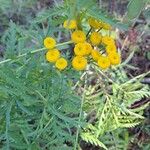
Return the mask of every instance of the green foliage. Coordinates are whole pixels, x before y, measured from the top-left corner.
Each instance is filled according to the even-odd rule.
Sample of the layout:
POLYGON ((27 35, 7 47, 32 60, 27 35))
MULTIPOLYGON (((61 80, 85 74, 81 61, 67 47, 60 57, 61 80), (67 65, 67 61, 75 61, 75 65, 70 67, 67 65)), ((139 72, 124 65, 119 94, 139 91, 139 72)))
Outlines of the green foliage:
POLYGON ((107 150, 106 146, 95 137, 96 136, 89 133, 85 132, 87 133, 81 133, 81 138, 85 141, 93 145, 97 146, 102 147, 107 150))
MULTIPOLYGON (((64 4, 60 3, 61 4, 56 6, 58 7, 55 7, 49 10, 45 10, 45 11, 39 13, 35 21, 37 22, 41 22, 45 20, 50 18, 50 17, 58 15, 57 17, 61 16, 61 18, 64 17, 64 19, 61 19, 59 23, 63 23, 65 19, 65 17, 70 18, 78 18, 78 12, 80 12, 80 19, 82 20, 83 15, 84 17, 86 16, 87 18, 92 16, 105 22, 110 24, 115 27, 117 27, 121 29, 127 29, 128 27, 127 25, 123 24, 118 20, 117 20, 111 16, 104 10, 100 10, 98 6, 97 5, 95 0, 91 1, 92 0, 85 0, 79 1, 81 0, 74 1, 66 0, 64 4)), ((58 20, 57 21, 58 23, 58 20)))
MULTIPOLYGON (((91 65, 88 70, 84 72, 80 79, 81 73, 76 73, 70 69, 60 73, 44 60, 45 50, 40 48, 43 47, 43 38, 48 35, 57 36, 57 42, 61 41, 62 37, 66 40, 68 36, 62 25, 65 19, 74 17, 82 20, 83 16, 87 19, 91 16, 111 24, 112 26, 127 30, 127 26, 120 23, 120 21, 111 16, 105 11, 98 8, 95 1, 87 0, 78 0, 74 1, 70 0, 65 0, 64 3, 59 3, 51 9, 44 9, 38 13, 35 19, 31 21, 31 16, 24 13, 20 16, 24 16, 27 24, 20 26, 11 21, 8 28, 3 35, 0 42, 4 45, 5 51, 0 63, 0 149, 31 150, 50 149, 57 150, 76 150, 76 147, 80 147, 81 140, 104 149, 110 149, 115 147, 117 149, 127 149, 131 139, 126 129, 134 127, 144 122, 143 111, 150 104, 148 103, 143 105, 138 108, 131 109, 131 105, 136 101, 150 96, 150 91, 148 86, 143 85, 140 81, 147 73, 132 78, 128 76, 125 69, 126 63, 116 68, 113 68, 105 72, 91 65), (95 84, 92 83, 93 80, 97 80, 95 84)), ((0 0, 0 10, 2 14, 13 13, 19 10, 23 10, 35 4, 36 0, 18 1, 0 0), (12 7, 12 3, 17 5, 13 10, 6 11, 12 7)), ((61 50, 69 48, 69 46, 59 46, 61 50)), ((146 129, 150 130, 148 125, 146 129)), ((133 16, 137 15, 136 11, 133 16)))
MULTIPOLYGON (((131 109, 130 107, 135 101, 143 99, 141 98, 149 97, 150 95, 149 87, 142 84, 140 81, 143 76, 145 76, 150 73, 148 73, 129 79, 126 75, 125 70, 124 72, 123 68, 118 69, 114 68, 112 71, 110 70, 106 73, 105 74, 101 71, 99 69, 95 68, 97 70, 97 74, 95 78, 98 78, 97 82, 100 85, 97 91, 97 85, 90 86, 90 87, 86 89, 87 91, 85 101, 85 107, 84 109, 87 114, 88 118, 91 116, 89 122, 88 120, 89 124, 86 128, 85 127, 82 134, 81 132, 81 138, 82 136, 83 140, 88 141, 98 146, 97 141, 99 137, 100 139, 107 134, 107 133, 112 132, 119 128, 132 128, 136 126, 141 123, 144 119, 144 117, 140 114, 143 114, 143 110, 150 104, 148 103, 144 105, 146 106, 142 106, 139 108, 131 109), (111 80, 109 76, 113 77, 111 80), (95 134, 97 138, 94 139, 95 134), (94 115, 93 117, 93 113, 94 111, 94 115), (90 140, 90 136, 91 134, 91 138, 90 140)), ((90 74, 88 78, 90 79, 90 74)), ((101 147, 103 147, 102 144, 101 147)), ((92 77, 93 79, 93 74, 92 77)))
MULTIPOLYGON (((74 144, 75 134, 74 136, 73 132, 78 125, 82 126, 84 124, 78 122, 78 111, 80 107, 80 99, 71 89, 71 81, 70 76, 75 78, 75 74, 72 71, 62 74, 58 72, 51 66, 44 61, 44 52, 39 53, 35 55, 30 54, 31 48, 27 49, 21 48, 25 46, 24 45, 33 44, 30 40, 30 35, 33 31, 32 26, 28 32, 29 37, 25 38, 26 34, 27 34, 25 30, 18 28, 16 24, 10 22, 10 27, 7 31, 3 37, 3 41, 6 46, 5 58, 14 60, 6 64, 2 64, 0 67, 0 110, 0 120, 1 124, 0 129, 0 140, 1 142, 0 147, 3 149, 41 149, 41 144, 44 149, 50 147, 56 149, 72 149, 64 143, 67 141, 72 145, 74 144), (16 55, 17 56, 25 52, 28 52, 26 56, 22 59, 16 59, 16 55)), ((40 40, 40 36, 35 40, 40 40)))
POLYGON ((148 3, 149 0, 144 0, 140 1, 136 0, 130 0, 128 7, 127 13, 124 19, 125 21, 130 22, 134 19, 138 17, 145 6, 147 2, 148 3))
MULTIPOLYGON (((77 113, 80 106, 80 102, 78 97, 74 95, 66 80, 52 69, 45 65, 43 70, 39 64, 34 65, 35 69, 27 67, 29 65, 23 66, 22 65, 17 69, 10 69, 10 65, 9 67, 4 66, 3 69, 1 66, 0 77, 0 91, 1 100, 0 104, 1 108, 1 119, 0 117, 2 127, 1 130, 2 141, 2 146, 5 146, 9 149, 13 148, 18 149, 28 149, 33 144, 40 149, 40 143, 44 143, 45 147, 53 147, 53 145, 57 145, 57 148, 62 146, 67 141, 73 143, 74 141, 74 137, 72 134, 71 128, 75 128, 78 124, 77 117, 75 117, 76 112, 77 113)), ((33 63, 33 60, 27 63, 33 63)))

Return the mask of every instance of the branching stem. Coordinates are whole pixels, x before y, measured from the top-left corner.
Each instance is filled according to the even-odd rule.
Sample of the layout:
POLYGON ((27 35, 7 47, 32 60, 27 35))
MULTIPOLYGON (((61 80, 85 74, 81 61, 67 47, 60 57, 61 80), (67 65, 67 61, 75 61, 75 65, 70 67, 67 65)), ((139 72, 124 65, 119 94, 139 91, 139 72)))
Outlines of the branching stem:
MULTIPOLYGON (((29 54, 33 54, 46 50, 46 48, 39 48, 41 49, 37 49, 27 53, 22 54, 18 56, 14 59, 7 59, 0 62, 0 65, 11 61, 16 60, 23 57, 27 56, 29 54)), ((71 41, 66 41, 68 42, 61 43, 56 45, 56 47, 62 46, 65 45, 70 44, 73 42, 71 41)))

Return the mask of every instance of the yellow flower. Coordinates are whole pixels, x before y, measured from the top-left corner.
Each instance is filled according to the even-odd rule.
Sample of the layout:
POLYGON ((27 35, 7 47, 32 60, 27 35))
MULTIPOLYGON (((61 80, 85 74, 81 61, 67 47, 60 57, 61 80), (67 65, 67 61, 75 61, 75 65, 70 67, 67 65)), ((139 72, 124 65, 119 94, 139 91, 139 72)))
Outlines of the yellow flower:
POLYGON ((75 45, 74 50, 75 55, 82 56, 84 56, 86 53, 86 47, 84 43, 79 43, 75 45))
POLYGON ((66 20, 63 25, 64 28, 69 29, 76 29, 77 28, 77 24, 76 20, 66 20))
POLYGON ((44 45, 47 49, 51 49, 55 47, 56 46, 56 42, 55 39, 54 39, 51 37, 46 37, 44 40, 44 45))
POLYGON ((71 36, 73 42, 76 43, 81 43, 85 42, 86 38, 86 36, 84 32, 80 30, 77 30, 73 32, 71 36))
POLYGON ((86 42, 84 45, 85 45, 85 47, 86 53, 84 54, 89 55, 91 53, 92 49, 92 48, 91 44, 90 44, 86 42))
POLYGON ((95 32, 93 32, 92 34, 91 32, 90 40, 93 45, 99 45, 101 42, 102 37, 99 33, 95 32))
POLYGON ((55 64, 56 68, 60 70, 64 70, 67 66, 68 65, 67 60, 63 58, 59 58, 56 62, 55 64))
POLYGON ((75 70, 80 71, 86 69, 87 63, 87 59, 83 57, 79 56, 75 56, 77 57, 74 57, 72 61, 72 65, 75 70))
POLYGON ((106 68, 110 67, 110 62, 109 58, 105 56, 101 56, 98 60, 98 66, 102 69, 108 69, 106 68))
POLYGON ((115 43, 114 39, 108 36, 104 36, 103 38, 102 36, 102 43, 106 44, 104 45, 114 44, 115 44, 115 43))
POLYGON ((46 54, 46 60, 50 62, 55 62, 59 59, 60 55, 60 53, 58 49, 52 49, 54 50, 49 50, 46 54))
POLYGON ((107 30, 111 30, 111 25, 107 24, 109 23, 104 23, 103 21, 102 25, 103 29, 107 30))
POLYGON ((117 65, 121 63, 121 58, 119 54, 114 52, 112 54, 111 52, 108 56, 111 64, 113 65, 117 65))
POLYGON ((98 60, 101 56, 100 52, 97 50, 93 49, 91 53, 92 58, 96 61, 98 61, 98 60))
POLYGON ((99 21, 93 18, 90 18, 88 21, 89 25, 93 28, 96 29, 100 29, 102 27, 102 23, 99 21))
POLYGON ((115 44, 110 44, 106 46, 106 50, 107 54, 113 53, 118 51, 117 50, 117 49, 115 44))

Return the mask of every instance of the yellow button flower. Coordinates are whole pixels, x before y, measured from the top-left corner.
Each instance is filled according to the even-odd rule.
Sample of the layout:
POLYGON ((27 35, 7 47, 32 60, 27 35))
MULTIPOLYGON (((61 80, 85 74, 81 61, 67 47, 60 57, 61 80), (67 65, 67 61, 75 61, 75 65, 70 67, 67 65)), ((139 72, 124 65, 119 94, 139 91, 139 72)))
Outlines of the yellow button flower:
POLYGON ((55 66, 56 68, 60 70, 64 70, 67 66, 68 65, 67 60, 63 58, 60 58, 56 61, 55 66))
POLYGON ((106 46, 106 50, 107 54, 113 53, 117 52, 117 49, 115 44, 108 44, 110 45, 106 46))
POLYGON ((117 53, 113 53, 115 52, 111 53, 108 55, 111 65, 112 64, 113 65, 117 65, 121 63, 121 58, 119 54, 117 53))
POLYGON ((63 25, 64 28, 69 29, 76 29, 77 28, 77 24, 76 20, 66 20, 63 25))
POLYGON ((79 43, 75 45, 74 50, 75 55, 82 56, 84 56, 86 53, 86 47, 84 43, 79 43))
POLYGON ((51 37, 46 37, 44 40, 44 46, 48 49, 52 49, 56 46, 56 42, 55 39, 54 39, 51 37))
POLYGON ((85 50, 86 50, 85 54, 88 55, 91 53, 92 49, 91 43, 90 45, 87 41, 84 45, 85 45, 85 50))
POLYGON ((98 66, 102 69, 108 69, 106 68, 110 67, 110 62, 109 58, 105 56, 101 56, 98 60, 98 66))
POLYGON ((109 23, 104 23, 103 21, 102 25, 103 29, 107 30, 111 30, 111 25, 107 24, 109 23))
POLYGON ((102 27, 102 23, 99 21, 93 18, 90 18, 88 21, 89 25, 93 28, 96 29, 100 29, 102 27))
POLYGON ((106 45, 115 44, 115 43, 114 39, 108 36, 104 36, 103 38, 102 36, 102 43, 104 43, 106 45))
POLYGON ((86 69, 87 63, 87 59, 83 57, 77 56, 75 57, 74 57, 72 61, 72 65, 75 70, 80 71, 86 69))
POLYGON ((93 45, 99 45, 101 43, 102 37, 99 33, 95 32, 93 32, 92 34, 91 32, 90 40, 93 45))
POLYGON ((81 43, 85 42, 86 38, 86 36, 84 32, 80 30, 77 30, 73 32, 71 36, 72 41, 75 43, 81 43))
POLYGON ((50 62, 55 62, 59 59, 60 55, 60 53, 58 49, 52 49, 54 50, 49 50, 46 54, 46 60, 50 62))
POLYGON ((91 53, 92 58, 96 61, 98 61, 98 60, 101 56, 100 52, 97 50, 93 49, 91 53))

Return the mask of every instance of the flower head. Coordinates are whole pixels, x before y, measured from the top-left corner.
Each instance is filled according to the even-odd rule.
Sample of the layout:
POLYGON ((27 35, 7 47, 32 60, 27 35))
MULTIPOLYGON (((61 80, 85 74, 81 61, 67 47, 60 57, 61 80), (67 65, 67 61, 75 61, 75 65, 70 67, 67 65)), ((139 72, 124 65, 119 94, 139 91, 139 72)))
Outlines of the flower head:
POLYGON ((108 55, 111 65, 112 64, 113 65, 117 65, 121 63, 121 58, 119 54, 115 52, 111 53, 108 55))
POLYGON ((56 68, 60 70, 64 70, 67 66, 68 65, 67 60, 63 58, 59 58, 56 62, 55 64, 56 68))
POLYGON ((104 36, 103 38, 102 36, 102 43, 104 43, 106 45, 115 44, 115 43, 114 39, 108 36, 104 36))
POLYGON ((74 50, 75 55, 80 56, 84 56, 86 53, 86 47, 84 43, 79 43, 75 45, 74 50))
POLYGON ((102 23, 99 21, 93 18, 90 18, 88 21, 89 25, 93 28, 96 29, 100 29, 102 27, 102 23))
POLYGON ((66 20, 63 25, 64 28, 69 29, 76 29, 77 28, 77 24, 76 20, 66 20))
POLYGON ((46 37, 44 40, 44 46, 48 49, 52 49, 56 46, 56 42, 55 39, 54 39, 51 37, 46 37))
POLYGON ((115 44, 110 44, 106 46, 106 50, 107 54, 113 53, 117 52, 117 49, 115 44))
POLYGON ((84 32, 80 30, 77 30, 73 32, 71 36, 73 42, 76 43, 81 43, 85 42, 86 38, 86 36, 84 32))
POLYGON ((110 66, 110 62, 109 58, 105 56, 101 56, 98 60, 98 66, 102 69, 106 69, 110 66))
POLYGON ((85 54, 88 55, 91 53, 92 49, 91 43, 90 45, 88 42, 86 42, 84 43, 85 47, 85 51, 86 49, 85 54))
POLYGON ((55 62, 59 59, 60 55, 60 53, 58 49, 52 49, 54 50, 49 50, 46 54, 46 60, 50 62, 55 62))
POLYGON ((92 34, 91 32, 90 39, 91 43, 94 45, 99 45, 101 42, 102 36, 97 32, 93 32, 92 34))
POLYGON ((86 69, 87 63, 87 59, 83 57, 79 56, 75 56, 77 57, 74 57, 72 61, 72 65, 75 70, 80 71, 86 69))
POLYGON ((103 21, 102 25, 103 29, 107 30, 111 30, 111 25, 107 23, 104 23, 103 21))
POLYGON ((100 52, 97 50, 93 49, 91 53, 92 58, 96 61, 98 61, 98 60, 101 56, 100 52))

